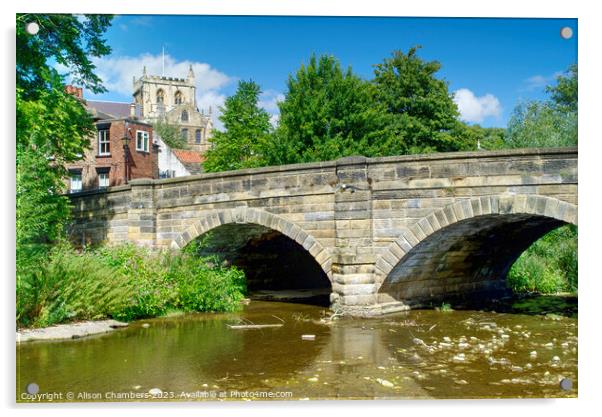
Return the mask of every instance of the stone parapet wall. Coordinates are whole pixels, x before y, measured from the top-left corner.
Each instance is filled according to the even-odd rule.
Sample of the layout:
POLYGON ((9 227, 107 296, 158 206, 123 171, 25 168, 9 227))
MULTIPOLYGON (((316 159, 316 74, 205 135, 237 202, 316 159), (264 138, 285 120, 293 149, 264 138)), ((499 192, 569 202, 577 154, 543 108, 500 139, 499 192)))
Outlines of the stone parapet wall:
MULTIPOLYGON (((331 298, 334 306, 351 311, 388 311, 403 308, 389 304, 404 302, 414 294, 429 296, 499 287, 498 275, 505 274, 503 265, 491 266, 491 278, 461 280, 462 253, 454 248, 449 249, 459 260, 454 263, 436 251, 431 238, 463 244, 457 235, 478 236, 478 225, 487 223, 498 233, 507 232, 520 224, 533 226, 532 233, 521 237, 528 240, 537 237, 538 233, 563 223, 577 223, 577 150, 573 148, 559 149, 531 149, 434 154, 379 158, 351 157, 334 161, 252 169, 159 180, 135 180, 126 186, 71 195, 75 222, 71 231, 73 241, 86 244, 132 242, 156 248, 180 248, 203 233, 224 224, 253 223, 278 231, 305 247, 331 279, 333 291, 331 298), (402 272, 410 270, 409 265, 399 266, 409 260, 425 270, 450 269, 453 273, 437 278, 421 276, 417 284, 402 272), (489 223, 480 221, 511 214, 528 216, 513 217, 506 223, 489 223), (463 226, 449 227, 462 220, 472 221, 463 226), (539 222, 540 217, 550 221, 539 222)), ((467 247, 466 256, 478 253, 479 241, 472 239, 467 247)), ((506 263, 515 256, 508 252, 506 263)))

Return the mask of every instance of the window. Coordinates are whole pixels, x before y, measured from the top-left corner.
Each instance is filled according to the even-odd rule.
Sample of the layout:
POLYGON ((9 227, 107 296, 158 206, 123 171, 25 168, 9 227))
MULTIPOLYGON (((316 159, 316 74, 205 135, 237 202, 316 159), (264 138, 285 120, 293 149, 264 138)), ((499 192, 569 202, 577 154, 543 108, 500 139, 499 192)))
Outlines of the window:
POLYGON ((187 140, 188 138, 188 129, 185 128, 181 130, 181 135, 184 140, 187 140))
POLYGON ((198 144, 202 143, 201 142, 201 131, 202 130, 198 129, 195 132, 195 142, 198 144))
POLYGON ((99 188, 105 188, 109 187, 109 173, 108 171, 98 172, 99 188))
POLYGON ((157 104, 163 104, 164 102, 164 91, 161 89, 159 89, 156 94, 156 100, 157 104))
POLYGON ((73 193, 77 192, 82 191, 82 176, 81 171, 71 171, 70 174, 70 192, 73 193))
POLYGON ((175 99, 174 100, 175 104, 181 104, 183 103, 183 99, 182 94, 180 91, 177 91, 175 95, 175 99))
POLYGON ((103 156, 110 155, 110 143, 109 130, 105 129, 98 131, 98 155, 103 156))
POLYGON ((139 151, 148 152, 149 150, 149 136, 148 132, 144 131, 137 131, 136 136, 136 150, 139 151))
POLYGON ((185 109, 183 112, 182 110, 181 117, 181 121, 186 122, 189 120, 188 112, 185 109))

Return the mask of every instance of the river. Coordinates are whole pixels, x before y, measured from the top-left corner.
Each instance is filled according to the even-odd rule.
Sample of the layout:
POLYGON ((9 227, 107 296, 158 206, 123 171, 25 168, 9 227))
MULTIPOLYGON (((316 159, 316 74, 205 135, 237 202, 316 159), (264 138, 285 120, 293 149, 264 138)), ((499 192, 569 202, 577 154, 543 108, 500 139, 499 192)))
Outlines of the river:
POLYGON ((372 319, 343 318, 329 319, 332 313, 319 306, 277 302, 253 301, 241 311, 234 313, 200 313, 138 321, 126 328, 104 335, 65 341, 23 343, 17 346, 17 401, 128 401, 132 400, 161 401, 289 399, 474 398, 577 397, 577 331, 576 302, 542 309, 540 303, 525 302, 516 304, 506 312, 479 310, 418 310, 372 319), (232 329, 227 325, 240 324, 282 324, 278 327, 255 329, 232 329), (39 385, 37 397, 24 394, 30 382, 39 385), (563 378, 572 382, 572 389, 562 390, 559 383, 563 378), (315 335, 314 340, 303 340, 302 335, 315 335), (147 393, 154 389, 155 397, 147 393))

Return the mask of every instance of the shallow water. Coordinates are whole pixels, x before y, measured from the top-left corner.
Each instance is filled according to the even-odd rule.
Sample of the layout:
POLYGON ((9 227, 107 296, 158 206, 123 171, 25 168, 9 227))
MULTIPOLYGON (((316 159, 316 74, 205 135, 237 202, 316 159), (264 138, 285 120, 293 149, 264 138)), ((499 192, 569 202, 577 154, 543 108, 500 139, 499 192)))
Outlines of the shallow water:
POLYGON ((521 309, 527 313, 501 313, 472 310, 449 311, 420 310, 374 319, 343 318, 330 322, 320 320, 331 313, 322 307, 288 303, 253 301, 240 312, 219 314, 193 314, 134 322, 127 328, 104 335, 68 341, 23 343, 17 347, 17 401, 32 401, 24 393, 28 384, 34 382, 40 387, 36 401, 49 401, 39 394, 53 393, 54 401, 193 400, 289 399, 460 398, 573 397, 577 395, 577 318, 570 315, 535 314, 528 308, 521 309), (282 327, 242 330, 227 327, 242 322, 260 324, 282 324, 282 327), (559 382, 563 377, 572 380, 572 390, 561 390, 559 382), (154 398, 147 392, 155 387, 163 391, 154 398), (315 335, 315 340, 301 340, 305 334, 315 335))

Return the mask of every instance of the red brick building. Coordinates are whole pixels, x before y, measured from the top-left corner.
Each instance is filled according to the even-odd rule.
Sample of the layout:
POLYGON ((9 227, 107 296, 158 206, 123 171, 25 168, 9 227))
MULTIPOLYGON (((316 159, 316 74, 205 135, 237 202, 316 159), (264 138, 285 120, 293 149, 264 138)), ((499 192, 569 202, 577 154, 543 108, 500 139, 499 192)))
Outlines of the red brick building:
MULTIPOLYGON (((131 179, 144 178, 158 178, 159 174, 158 161, 158 147, 153 144, 153 130, 151 125, 137 120, 133 117, 117 117, 103 112, 93 107, 87 106, 95 121, 96 130, 95 135, 91 139, 91 147, 84 156, 83 160, 67 165, 69 173, 69 179, 66 184, 70 192, 75 192, 96 189, 125 184, 131 179)), ((81 89, 69 87, 68 91, 83 100, 81 89)))

